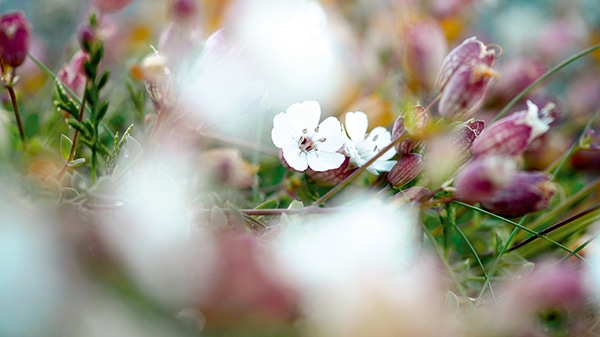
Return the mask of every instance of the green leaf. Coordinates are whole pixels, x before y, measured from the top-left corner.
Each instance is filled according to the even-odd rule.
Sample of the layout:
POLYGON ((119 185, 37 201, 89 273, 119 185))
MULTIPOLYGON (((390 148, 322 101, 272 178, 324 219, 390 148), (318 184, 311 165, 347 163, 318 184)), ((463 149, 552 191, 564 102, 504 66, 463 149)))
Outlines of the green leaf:
POLYGON ((89 131, 84 124, 74 119, 68 119, 67 122, 70 126, 79 131, 84 138, 89 139, 91 138, 91 135, 89 131))
POLYGON ((86 75, 89 79, 95 79, 97 72, 96 67, 90 62, 84 62, 84 71, 86 75))
POLYGON ((264 202, 255 207, 255 209, 273 209, 278 207, 279 203, 280 202, 276 199, 272 199, 264 202))
POLYGON ((39 128, 39 118, 38 114, 31 114, 26 117, 24 125, 25 131, 27 138, 32 138, 37 132, 39 128))
POLYGON ((69 137, 63 134, 61 134, 60 145, 60 152, 63 159, 63 160, 67 161, 69 158, 71 150, 73 143, 69 137))
POLYGON ((64 87, 58 80, 56 83, 56 91, 58 95, 61 102, 68 102, 69 100, 69 98, 65 91, 64 87))
POLYGON ((99 80, 97 85, 98 89, 102 89, 106 84, 107 83, 110 76, 110 72, 108 71, 104 71, 101 76, 99 80))
POLYGON ((109 106, 109 105, 108 101, 104 101, 101 105, 98 111, 98 113, 95 120, 97 121, 101 121, 105 116, 108 110, 109 106))

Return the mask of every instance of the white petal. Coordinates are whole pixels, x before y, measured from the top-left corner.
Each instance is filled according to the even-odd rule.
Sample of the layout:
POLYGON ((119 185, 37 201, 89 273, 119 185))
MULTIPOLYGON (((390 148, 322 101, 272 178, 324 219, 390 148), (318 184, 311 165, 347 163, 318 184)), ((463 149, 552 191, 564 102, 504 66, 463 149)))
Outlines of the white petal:
POLYGON ((319 125, 318 132, 311 138, 315 141, 319 141, 321 139, 325 139, 325 141, 318 144, 318 148, 323 151, 334 152, 342 148, 345 142, 346 138, 342 130, 340 121, 335 117, 328 117, 319 125))
POLYGON ((292 104, 290 107, 288 107, 285 113, 290 123, 298 132, 302 132, 303 129, 307 129, 312 133, 319 123, 321 112, 320 106, 318 102, 314 101, 303 101, 305 102, 292 104))
POLYGON ((368 119, 367 115, 363 112, 358 111, 356 112, 350 112, 346 113, 345 118, 345 128, 349 138, 355 142, 359 142, 365 139, 365 136, 368 129, 368 119))
POLYGON ((309 167, 313 170, 320 172, 335 169, 341 166, 345 159, 345 155, 335 152, 314 151, 309 153, 307 159, 309 167))
MULTIPOLYGON (((373 146, 377 146, 378 150, 377 152, 389 145, 392 141, 391 134, 386 128, 382 127, 376 127, 371 131, 367 140, 371 141, 373 146)), ((394 148, 392 148, 380 157, 379 160, 385 160, 389 159, 394 156, 396 152, 394 148)))
POLYGON ((389 172, 394 165, 395 165, 396 161, 392 160, 376 160, 372 165, 371 164, 367 170, 372 173, 377 174, 376 171, 383 172, 389 172))
POLYGON ((299 148, 294 149, 289 148, 281 150, 283 153, 283 157, 287 164, 295 170, 300 171, 304 171, 308 168, 307 155, 298 149, 299 148))
POLYGON ((274 126, 271 132, 271 137, 273 142, 275 146, 282 149, 286 147, 297 147, 298 140, 301 135, 290 125, 286 116, 284 113, 280 113, 274 117, 274 126))

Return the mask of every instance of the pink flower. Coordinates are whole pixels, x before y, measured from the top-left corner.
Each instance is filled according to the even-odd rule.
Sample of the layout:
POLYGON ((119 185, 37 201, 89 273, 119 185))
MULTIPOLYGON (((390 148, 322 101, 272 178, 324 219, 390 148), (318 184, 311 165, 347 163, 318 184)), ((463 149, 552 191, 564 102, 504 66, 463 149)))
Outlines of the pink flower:
POLYGON ((70 89, 80 98, 83 94, 85 89, 86 81, 86 76, 84 70, 84 62, 88 60, 89 55, 81 50, 74 55, 69 63, 62 66, 58 73, 58 78, 64 85, 70 89))
POLYGON ((31 25, 22 11, 15 11, 4 14, 0 18, 0 64, 4 64, 13 67, 17 67, 25 61, 29 49, 31 25))

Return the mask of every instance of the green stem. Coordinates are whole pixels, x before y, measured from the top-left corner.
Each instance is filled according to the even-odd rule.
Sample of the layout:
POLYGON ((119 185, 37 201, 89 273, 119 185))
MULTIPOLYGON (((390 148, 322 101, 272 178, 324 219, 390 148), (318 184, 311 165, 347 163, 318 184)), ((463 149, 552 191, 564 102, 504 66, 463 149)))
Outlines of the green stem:
POLYGON ((528 93, 542 82, 566 66, 579 59, 599 49, 600 49, 600 44, 597 44, 574 55, 560 63, 548 71, 526 88, 522 91, 507 104, 494 118, 492 122, 497 120, 504 116, 516 103, 525 97, 528 93))
POLYGON ((485 279, 485 283, 489 288, 493 298, 495 299, 495 295, 491 283, 490 278, 478 253, 466 235, 455 222, 455 213, 451 204, 447 204, 446 207, 448 215, 447 218, 448 225, 458 234, 465 243, 471 252, 478 264, 482 270, 485 279))
MULTIPOLYGON (((63 176, 67 169, 70 162, 74 159, 76 152, 77 145, 80 132, 76 129, 75 131, 71 148, 68 158, 65 163, 63 167, 57 176, 59 180, 63 176)), ((85 109, 86 100, 84 95, 81 101, 81 103, 78 118, 78 122, 82 123, 85 109)), ((85 87, 87 87, 89 81, 90 80, 86 79, 85 87)))

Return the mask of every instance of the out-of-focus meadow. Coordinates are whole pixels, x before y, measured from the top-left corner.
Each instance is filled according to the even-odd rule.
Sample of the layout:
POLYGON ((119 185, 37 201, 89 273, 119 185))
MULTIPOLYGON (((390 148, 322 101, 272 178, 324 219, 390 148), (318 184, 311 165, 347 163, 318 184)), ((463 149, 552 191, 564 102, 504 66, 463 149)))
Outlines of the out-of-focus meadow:
POLYGON ((593 0, 141 0, 0 0, 0 190, 0 336, 595 336, 599 333, 600 257, 596 241, 600 217, 600 141, 597 135, 600 91, 600 2, 593 0))

